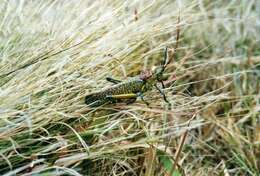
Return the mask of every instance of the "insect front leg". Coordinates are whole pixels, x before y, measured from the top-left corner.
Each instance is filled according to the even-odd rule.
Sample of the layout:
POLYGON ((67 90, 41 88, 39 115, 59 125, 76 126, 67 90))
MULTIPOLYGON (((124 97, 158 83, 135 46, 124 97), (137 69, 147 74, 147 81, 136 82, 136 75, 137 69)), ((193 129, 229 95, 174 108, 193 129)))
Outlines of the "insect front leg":
POLYGON ((106 77, 106 80, 115 84, 117 84, 123 81, 119 80, 118 80, 111 77, 106 77))
POLYGON ((159 82, 161 83, 163 90, 165 87, 165 86, 163 82, 164 81, 159 82))
MULTIPOLYGON (((156 89, 158 90, 163 97, 164 101, 169 104, 171 103, 167 100, 167 99, 165 94, 163 90, 161 89, 155 84, 156 89)), ((162 84, 163 86, 163 83, 162 84)))

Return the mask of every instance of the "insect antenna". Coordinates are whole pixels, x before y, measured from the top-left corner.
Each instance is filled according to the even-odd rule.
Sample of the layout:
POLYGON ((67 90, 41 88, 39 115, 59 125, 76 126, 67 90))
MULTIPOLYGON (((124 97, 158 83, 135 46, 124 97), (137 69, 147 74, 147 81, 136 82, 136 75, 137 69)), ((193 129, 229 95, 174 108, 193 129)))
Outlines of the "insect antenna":
POLYGON ((164 52, 164 58, 162 63, 161 64, 161 68, 159 73, 158 74, 157 81, 161 83, 163 90, 165 87, 163 80, 160 80, 159 78, 159 74, 161 77, 166 68, 172 61, 172 60, 176 60, 176 51, 178 47, 180 35, 180 12, 179 12, 177 24, 178 24, 176 32, 176 41, 175 45, 173 49, 173 53, 171 58, 169 59, 168 47, 166 45, 164 52))
MULTIPOLYGON (((177 59, 177 52, 176 52, 178 48, 180 35, 180 10, 179 13, 177 21, 176 39, 176 41, 175 46, 171 49, 172 51, 171 57, 169 57, 168 48, 166 47, 165 49, 164 56, 162 72, 166 69, 166 68, 172 61, 177 59)), ((163 89, 165 87, 163 82, 160 81, 162 85, 163 89)))
POLYGON ((178 48, 179 41, 180 35, 180 13, 179 11, 178 20, 177 24, 178 24, 176 32, 176 41, 175 45, 172 50, 173 50, 173 54, 171 58, 169 59, 167 58, 169 58, 168 54, 168 50, 167 46, 165 49, 164 56, 163 65, 162 63, 163 67, 163 72, 167 66, 173 61, 171 60, 176 60, 176 52, 178 48))
POLYGON ((164 58, 162 64, 162 73, 164 71, 169 62, 168 57, 168 47, 166 47, 164 53, 164 58))
MULTIPOLYGON (((169 62, 168 57, 168 47, 166 47, 164 53, 164 57, 161 67, 162 67, 160 73, 162 75, 165 69, 169 62)), ((165 87, 165 86, 163 82, 163 80, 159 80, 157 77, 157 80, 161 83, 163 90, 165 87)))

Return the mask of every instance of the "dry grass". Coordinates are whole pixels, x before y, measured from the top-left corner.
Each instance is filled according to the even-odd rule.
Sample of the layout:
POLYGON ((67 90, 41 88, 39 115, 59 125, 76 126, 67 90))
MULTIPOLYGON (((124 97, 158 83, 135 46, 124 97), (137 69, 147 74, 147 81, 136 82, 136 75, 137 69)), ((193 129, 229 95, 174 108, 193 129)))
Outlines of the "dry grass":
POLYGON ((260 81, 259 14, 260 4, 255 0, 213 1, 203 0, 165 1, 161 0, 155 1, 146 0, 142 1, 86 1, 82 0, 52 1, 0 1, 0 175, 95 175, 99 176, 114 175, 141 175, 145 176, 170 175, 259 175, 260 169, 260 81), (167 109, 165 104, 159 93, 155 90, 145 94, 151 104, 148 108, 140 99, 132 105, 119 104, 90 109, 83 103, 85 95, 111 85, 104 78, 112 75, 121 79, 137 75, 143 70, 159 64, 163 56, 163 49, 167 46, 171 48, 176 44, 176 32, 179 27, 181 34, 175 60, 169 66, 166 71, 175 82, 169 81, 165 91, 172 105, 171 109, 167 109), (178 24, 179 13, 181 20, 178 24), (178 163, 173 163, 177 159, 178 163))

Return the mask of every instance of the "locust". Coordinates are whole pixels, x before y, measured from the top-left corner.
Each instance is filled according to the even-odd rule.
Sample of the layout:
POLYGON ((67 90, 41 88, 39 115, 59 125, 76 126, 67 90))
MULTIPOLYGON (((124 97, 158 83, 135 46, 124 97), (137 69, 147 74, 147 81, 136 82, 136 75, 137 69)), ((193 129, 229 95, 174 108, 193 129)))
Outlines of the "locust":
POLYGON ((93 107, 101 106, 101 105, 114 103, 121 102, 125 102, 128 104, 135 102, 139 96, 146 105, 150 105, 144 98, 144 93, 153 89, 156 88, 162 96, 165 102, 169 104, 170 103, 166 97, 164 92, 158 85, 159 82, 162 88, 165 88, 163 81, 167 80, 167 76, 164 73, 165 69, 168 64, 168 48, 166 47, 164 51, 164 58, 162 62, 159 66, 155 67, 150 70, 143 71, 139 76, 128 78, 127 80, 123 81, 110 77, 106 77, 106 80, 113 83, 114 85, 103 90, 96 92, 88 94, 85 98, 85 102, 88 106, 93 107))
MULTIPOLYGON (((106 77, 106 80, 113 83, 114 85, 103 90, 86 95, 85 100, 86 104, 91 107, 97 107, 106 104, 121 102, 125 102, 128 104, 135 102, 139 96, 146 105, 150 105, 144 98, 144 93, 150 91, 154 88, 156 88, 162 96, 165 102, 169 105, 171 105, 166 96, 164 92, 165 86, 163 82, 169 78, 164 73, 167 66, 171 61, 168 55, 168 48, 166 47, 164 51, 164 56, 163 60, 160 65, 149 70, 144 71, 138 76, 130 78, 124 81, 112 78, 113 77, 106 77), (161 84, 162 90, 158 85, 158 83, 161 84)), ((180 30, 178 25, 177 29, 176 43, 173 49, 174 52, 173 57, 175 57, 175 52, 178 47, 179 36, 180 30)), ((178 24, 180 23, 180 14, 178 20, 178 24)))

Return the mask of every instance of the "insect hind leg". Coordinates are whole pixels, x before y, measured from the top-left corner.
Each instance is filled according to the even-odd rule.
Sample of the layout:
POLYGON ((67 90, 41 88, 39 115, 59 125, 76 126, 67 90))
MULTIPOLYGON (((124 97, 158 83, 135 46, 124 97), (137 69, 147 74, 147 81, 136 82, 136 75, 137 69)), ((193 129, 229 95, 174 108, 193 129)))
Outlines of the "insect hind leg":
POLYGON ((135 102, 137 98, 130 98, 130 99, 126 101, 127 106, 128 105, 131 104, 135 102))
POLYGON ((117 103, 118 101, 123 102, 127 102, 125 103, 130 104, 136 101, 137 97, 137 94, 133 93, 129 93, 131 94, 124 94, 112 95, 108 95, 107 94, 106 99, 112 103, 117 103))

